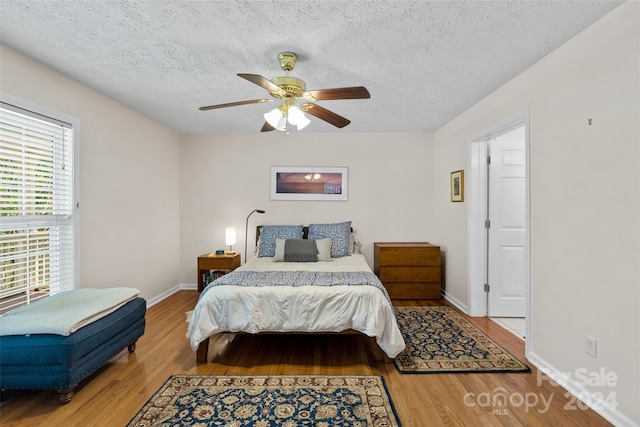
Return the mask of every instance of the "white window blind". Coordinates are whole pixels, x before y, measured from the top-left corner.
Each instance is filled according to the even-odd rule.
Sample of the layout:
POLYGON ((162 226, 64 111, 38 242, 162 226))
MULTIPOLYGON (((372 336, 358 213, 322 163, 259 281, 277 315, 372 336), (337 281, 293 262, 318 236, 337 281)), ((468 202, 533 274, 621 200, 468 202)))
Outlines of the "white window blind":
POLYGON ((0 107, 0 314, 14 308, 74 287, 73 132, 71 125, 1 102, 0 107))

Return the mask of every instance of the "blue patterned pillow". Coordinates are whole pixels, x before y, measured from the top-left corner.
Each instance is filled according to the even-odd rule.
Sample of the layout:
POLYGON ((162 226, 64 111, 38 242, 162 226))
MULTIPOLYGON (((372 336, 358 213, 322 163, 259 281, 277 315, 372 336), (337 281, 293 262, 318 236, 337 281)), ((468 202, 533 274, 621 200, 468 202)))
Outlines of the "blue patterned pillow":
POLYGON ((331 257, 334 258, 338 258, 350 255, 350 243, 351 221, 346 222, 330 224, 309 224, 309 234, 308 238, 318 240, 325 238, 332 238, 331 257))
POLYGON ((303 225, 273 225, 271 226, 263 226, 261 230, 259 247, 258 252, 258 257, 275 257, 276 239, 302 239, 303 233, 303 225))

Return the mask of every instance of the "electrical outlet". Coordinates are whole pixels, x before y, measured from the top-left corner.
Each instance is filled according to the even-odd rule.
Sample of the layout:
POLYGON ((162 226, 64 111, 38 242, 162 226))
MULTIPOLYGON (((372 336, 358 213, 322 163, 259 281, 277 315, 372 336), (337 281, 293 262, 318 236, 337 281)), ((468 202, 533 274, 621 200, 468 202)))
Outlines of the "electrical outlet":
POLYGON ((589 336, 585 336, 585 353, 589 355, 594 358, 598 357, 597 356, 597 340, 594 338, 589 336))

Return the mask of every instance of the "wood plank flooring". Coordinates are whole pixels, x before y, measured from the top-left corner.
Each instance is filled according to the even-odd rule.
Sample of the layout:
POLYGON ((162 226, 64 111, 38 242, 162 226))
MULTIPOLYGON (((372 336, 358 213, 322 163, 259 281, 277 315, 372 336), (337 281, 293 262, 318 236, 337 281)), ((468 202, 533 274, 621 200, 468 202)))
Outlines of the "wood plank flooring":
MULTIPOLYGON (((383 375, 400 419, 405 427, 454 426, 609 426, 608 422, 591 410, 566 410, 565 405, 571 406, 571 396, 564 390, 545 381, 538 385, 536 369, 524 359, 524 342, 487 318, 470 318, 473 324, 531 367, 532 373, 467 374, 400 374, 384 355, 372 339, 359 335, 239 335, 229 344, 224 336, 211 339, 208 364, 198 364, 185 336, 187 326, 185 312, 194 308, 198 296, 196 291, 180 291, 147 310, 147 325, 145 334, 138 342, 136 352, 131 354, 124 350, 77 388, 72 400, 69 404, 60 407, 52 391, 4 391, 0 408, 0 424, 4 426, 125 426, 170 375, 179 373, 233 375, 276 374, 356 374, 383 375), (491 400, 502 395, 506 397, 506 406, 494 405, 491 400), (522 403, 525 399, 538 405, 527 407, 522 403)), ((393 301, 397 305, 443 305, 447 301, 393 301)))

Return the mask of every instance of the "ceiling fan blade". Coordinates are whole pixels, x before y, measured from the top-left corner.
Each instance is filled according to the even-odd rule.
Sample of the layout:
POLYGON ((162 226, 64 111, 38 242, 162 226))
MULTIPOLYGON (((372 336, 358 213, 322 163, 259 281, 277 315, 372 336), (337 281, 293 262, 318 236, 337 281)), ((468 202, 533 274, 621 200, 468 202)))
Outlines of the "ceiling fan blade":
POLYGON ((339 128, 347 126, 351 121, 337 114, 318 105, 311 103, 303 103, 302 106, 302 110, 331 124, 339 128))
POLYGON ((354 99, 366 99, 370 98, 370 94, 366 88, 362 86, 355 87, 351 87, 327 89, 316 90, 308 91, 307 93, 316 100, 331 100, 354 99))
POLYGON ((253 83, 262 87, 270 92, 278 93, 283 95, 285 92, 284 90, 269 80, 262 76, 253 74, 237 74, 238 76, 247 80, 253 83))
POLYGON ((275 128, 269 124, 266 120, 261 130, 261 132, 267 132, 275 130, 275 128))
POLYGON ((258 99, 254 100, 251 100, 235 102, 208 106, 203 106, 198 109, 203 111, 222 108, 244 105, 258 103, 262 103, 269 102, 269 100, 267 99, 258 99))

